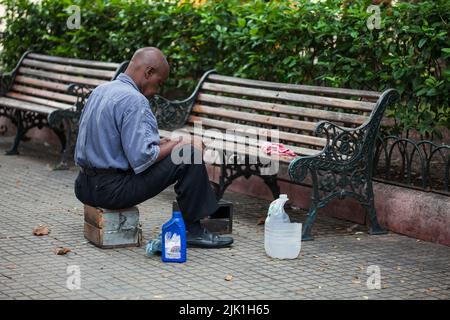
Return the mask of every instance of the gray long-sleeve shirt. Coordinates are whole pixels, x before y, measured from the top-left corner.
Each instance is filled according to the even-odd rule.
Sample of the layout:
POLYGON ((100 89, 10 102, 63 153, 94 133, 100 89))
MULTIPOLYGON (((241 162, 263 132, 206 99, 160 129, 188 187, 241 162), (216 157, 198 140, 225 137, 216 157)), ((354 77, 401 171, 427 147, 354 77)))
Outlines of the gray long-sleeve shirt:
POLYGON ((93 90, 83 110, 80 121, 74 159, 76 164, 85 168, 113 168, 126 170, 132 168, 136 174, 141 173, 154 163, 160 152, 159 144, 160 140, 158 130, 157 122, 151 110, 149 102, 145 96, 140 92, 137 86, 129 76, 123 73, 113 81, 99 86, 93 90))

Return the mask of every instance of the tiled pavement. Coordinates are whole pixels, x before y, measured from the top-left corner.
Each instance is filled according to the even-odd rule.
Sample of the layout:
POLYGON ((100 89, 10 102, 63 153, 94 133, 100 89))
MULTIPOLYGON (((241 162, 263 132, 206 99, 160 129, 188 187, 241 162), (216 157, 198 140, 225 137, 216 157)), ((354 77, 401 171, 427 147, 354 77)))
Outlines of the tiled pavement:
MULTIPOLYGON (((21 155, 8 157, 3 155, 11 140, 0 136, 0 299, 450 299, 450 248, 391 233, 383 236, 368 236, 363 225, 353 229, 354 225, 345 221, 320 217, 314 227, 315 241, 302 243, 301 257, 294 260, 275 260, 264 255, 263 226, 256 223, 266 213, 269 202, 229 192, 224 196, 235 204, 234 237, 236 242, 231 249, 188 249, 188 259, 186 264, 165 264, 157 257, 146 257, 144 247, 102 250, 86 242, 83 236, 83 208, 73 194, 73 182, 77 173, 75 168, 68 171, 51 171, 58 158, 52 148, 39 144, 25 143, 21 148, 21 155), (67 266, 79 266, 81 278, 81 290, 68 290, 67 283, 67 266), (371 264, 379 267, 381 278, 381 289, 369 289, 367 269, 371 264), (44 223, 50 227, 50 235, 39 237, 32 235, 32 228, 44 223), (53 249, 60 246, 68 247, 73 251, 63 256, 55 255, 53 249), (231 281, 224 280, 227 274, 234 276, 231 281)), ((170 218, 174 192, 170 188, 140 206, 145 241, 155 236, 163 222, 170 218)), ((305 216, 302 212, 289 211, 293 220, 303 221, 305 216)))

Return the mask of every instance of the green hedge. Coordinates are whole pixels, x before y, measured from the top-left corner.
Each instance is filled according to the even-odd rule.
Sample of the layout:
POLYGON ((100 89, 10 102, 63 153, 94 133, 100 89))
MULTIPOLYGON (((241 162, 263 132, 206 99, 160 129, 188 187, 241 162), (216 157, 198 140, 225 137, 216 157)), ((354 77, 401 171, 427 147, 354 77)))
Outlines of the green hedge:
POLYGON ((439 126, 450 127, 450 73, 448 69, 450 53, 449 26, 450 0, 420 1, 414 4, 401 2, 394 5, 381 5, 381 29, 369 30, 365 24, 370 15, 366 9, 373 1, 348 1, 326 0, 315 3, 308 1, 271 1, 249 0, 208 1, 203 5, 162 1, 135 1, 115 0, 91 1, 45 0, 39 5, 32 4, 27 0, 0 0, 7 8, 7 15, 2 18, 8 27, 1 42, 5 49, 0 60, 6 67, 12 67, 23 52, 30 48, 40 52, 65 56, 114 61, 128 60, 136 48, 152 45, 159 47, 168 55, 172 69, 169 87, 189 91, 204 71, 214 67, 224 74, 274 81, 376 90, 392 87, 402 92, 402 105, 387 111, 405 129, 416 128, 423 135, 433 134, 439 126), (72 3, 81 7, 81 29, 71 31, 66 27, 67 9, 72 3))

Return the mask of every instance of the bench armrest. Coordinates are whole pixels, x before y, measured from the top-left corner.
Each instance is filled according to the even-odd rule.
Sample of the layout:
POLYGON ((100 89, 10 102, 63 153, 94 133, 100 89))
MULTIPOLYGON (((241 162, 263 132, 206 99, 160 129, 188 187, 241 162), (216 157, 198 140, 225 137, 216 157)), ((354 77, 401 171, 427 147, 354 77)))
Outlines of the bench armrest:
POLYGON ((158 125, 161 129, 168 130, 174 130, 179 128, 183 126, 186 122, 191 110, 194 103, 195 99, 188 99, 181 101, 176 100, 172 101, 156 94, 150 101, 153 110, 152 110, 157 120, 158 125))
POLYGON ((20 66, 21 66, 22 62, 26 57, 26 56, 33 51, 30 50, 28 51, 27 51, 22 55, 14 69, 10 72, 6 73, 4 73, 0 71, 0 96, 4 96, 11 88, 13 84, 16 75, 20 66))
POLYGON ((12 85, 14 77, 14 76, 13 72, 4 73, 0 72, 0 96, 4 96, 10 89, 12 85))
POLYGON ((156 94, 150 101, 152 105, 152 109, 158 122, 159 128, 171 131, 182 127, 187 121, 196 100, 198 94, 203 84, 210 74, 217 72, 213 69, 205 72, 199 81, 193 93, 187 98, 181 101, 176 100, 172 101, 156 94))
POLYGON ((81 112, 87 100, 93 89, 92 87, 83 84, 73 83, 69 85, 67 90, 69 94, 74 94, 77 98, 77 100, 75 104, 76 110, 77 112, 81 112))
POLYGON ((318 136, 324 136, 327 141, 323 150, 314 155, 298 157, 291 162, 289 166, 289 174, 292 180, 296 182, 300 182, 304 180, 309 170, 319 170, 344 171, 357 165, 359 161, 365 158, 367 152, 364 151, 365 141, 367 133, 367 129, 370 123, 366 123, 356 128, 349 128, 340 126, 328 121, 319 121, 316 126, 314 133, 318 136))
POLYGON ((361 144, 365 138, 364 134, 369 123, 365 123, 357 128, 351 128, 340 126, 326 120, 322 120, 317 123, 315 127, 314 134, 317 136, 324 136, 327 141, 326 146, 323 150, 327 150, 327 146, 333 150, 337 151, 337 148, 342 149, 341 151, 347 154, 353 150, 344 150, 344 148, 351 146, 347 143, 357 143, 361 144))
MULTIPOLYGON (((372 172, 373 160, 373 148, 380 124, 382 118, 386 107, 398 100, 399 96, 399 92, 394 89, 389 89, 384 91, 378 100, 367 122, 356 128, 350 128, 342 127, 328 121, 321 121, 317 123, 314 131, 315 135, 321 135, 326 137, 327 142, 322 151, 315 155, 309 156, 302 156, 295 159, 289 164, 289 175, 294 181, 299 182, 304 180, 308 172, 316 173, 320 170, 328 171, 334 173, 346 173, 358 171, 363 172, 370 177, 372 172)), ((317 175, 313 175, 313 179, 317 179, 317 175)))

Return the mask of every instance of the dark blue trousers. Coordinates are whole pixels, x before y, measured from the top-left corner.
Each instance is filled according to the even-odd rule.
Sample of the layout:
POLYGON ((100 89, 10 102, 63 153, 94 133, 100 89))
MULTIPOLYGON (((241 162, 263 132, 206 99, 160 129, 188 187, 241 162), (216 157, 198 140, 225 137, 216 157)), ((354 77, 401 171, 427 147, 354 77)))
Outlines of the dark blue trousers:
MULTIPOLYGON (((211 215, 218 209, 218 201, 210 184, 206 168, 204 163, 200 164, 187 163, 174 164, 170 156, 154 164, 142 173, 136 174, 134 172, 89 174, 80 172, 75 182, 75 195, 83 203, 91 206, 112 209, 121 209, 134 206, 154 197, 171 185, 175 184, 174 189, 177 195, 177 201, 187 227, 194 222, 211 215)), ((168 209, 172 209, 171 203, 168 209)))

